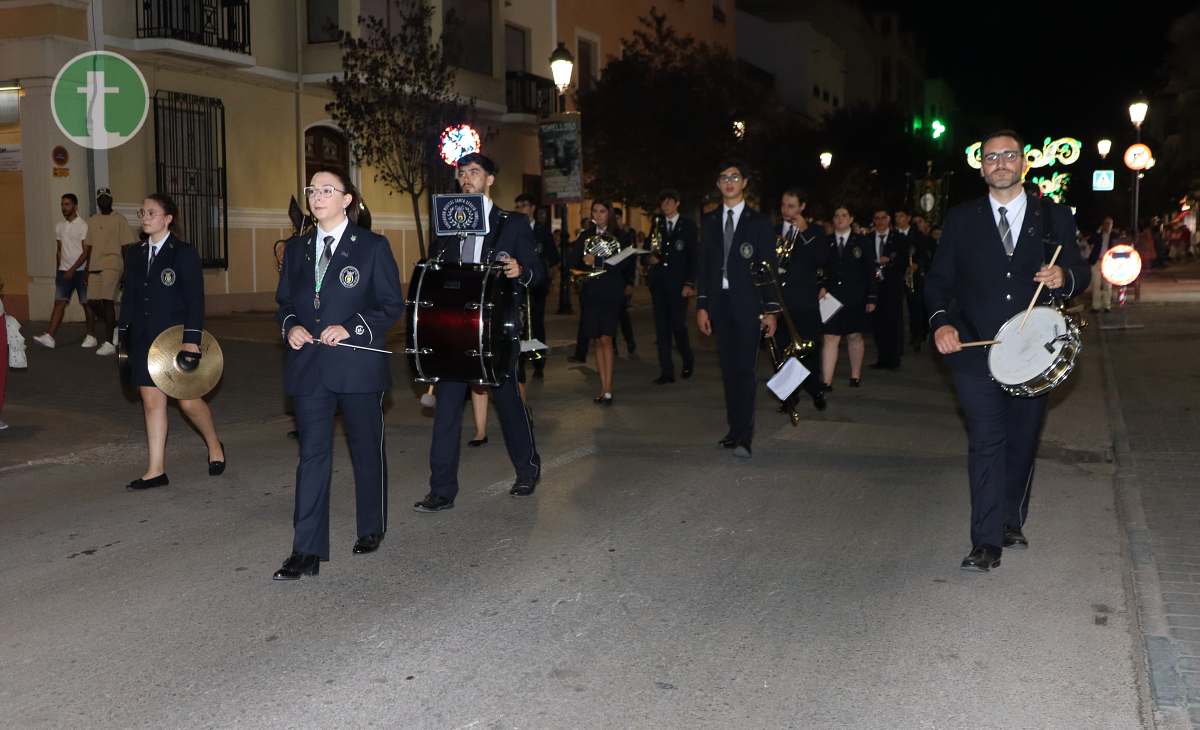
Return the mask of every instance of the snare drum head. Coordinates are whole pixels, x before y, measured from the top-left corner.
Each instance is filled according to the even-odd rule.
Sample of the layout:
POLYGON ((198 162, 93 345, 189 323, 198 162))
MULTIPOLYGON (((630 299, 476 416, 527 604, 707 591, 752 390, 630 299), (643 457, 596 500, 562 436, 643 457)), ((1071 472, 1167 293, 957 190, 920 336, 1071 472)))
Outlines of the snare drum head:
POLYGON ((988 363, 992 377, 999 383, 1013 385, 1025 383, 1046 372, 1055 362, 1060 352, 1067 343, 1056 338, 1069 332, 1065 318, 1055 308, 1039 306, 1033 308, 1023 329, 1018 334, 1018 328, 1025 315, 1023 311, 1008 320, 1001 328, 995 338, 999 342, 989 348, 988 363))

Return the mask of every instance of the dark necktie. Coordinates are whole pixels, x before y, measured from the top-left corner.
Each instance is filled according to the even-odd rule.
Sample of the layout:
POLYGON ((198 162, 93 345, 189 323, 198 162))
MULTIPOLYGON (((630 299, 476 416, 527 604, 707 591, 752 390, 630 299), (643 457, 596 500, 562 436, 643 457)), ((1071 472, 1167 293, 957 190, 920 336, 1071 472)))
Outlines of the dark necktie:
POLYGON ((844 251, 845 238, 842 236, 837 236, 837 240, 839 255, 844 251))
MULTIPOLYGON (((723 254, 724 252, 723 262, 727 262, 733 242, 735 229, 734 216, 734 211, 730 208, 727 212, 727 218, 724 226, 723 235, 723 254)), ((726 271, 727 263, 723 263, 722 271, 726 271)))
POLYGON ((999 217, 999 232, 1007 254, 1012 257, 1015 247, 1011 230, 1010 225, 1006 217, 1006 207, 998 207, 999 217))
POLYGON ((153 261, 156 256, 156 247, 152 243, 149 247, 149 252, 147 264, 147 273, 148 275, 152 265, 153 261))
POLYGON ((324 247, 320 261, 318 276, 318 281, 323 280, 324 276, 332 257, 332 252, 334 237, 330 235, 323 237, 324 247))
POLYGON ((668 219, 666 226, 666 233, 667 237, 670 237, 673 231, 673 223, 668 219))

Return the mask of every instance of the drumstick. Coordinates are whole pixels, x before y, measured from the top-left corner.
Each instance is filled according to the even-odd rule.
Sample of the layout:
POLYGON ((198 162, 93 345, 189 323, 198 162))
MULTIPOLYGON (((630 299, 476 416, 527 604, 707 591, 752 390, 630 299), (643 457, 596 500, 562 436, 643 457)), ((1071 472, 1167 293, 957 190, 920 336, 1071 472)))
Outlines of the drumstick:
MULTIPOLYGON (((1038 287, 1026 310, 1024 315, 1018 328, 1018 334, 1022 331, 1025 324, 1042 291, 1045 286, 1045 282, 1040 282, 1038 287)), ((1046 268, 1053 267, 1062 249, 1062 244, 1057 246, 1052 258, 1046 268)))
POLYGON ((993 345, 999 344, 1000 340, 981 340, 965 342, 959 344, 963 348, 993 345))
MULTIPOLYGON (((390 355, 394 353, 387 350, 349 344, 344 342, 338 342, 333 346, 344 347, 390 355)), ((313 340, 314 344, 326 345, 327 344, 319 340, 313 340)))

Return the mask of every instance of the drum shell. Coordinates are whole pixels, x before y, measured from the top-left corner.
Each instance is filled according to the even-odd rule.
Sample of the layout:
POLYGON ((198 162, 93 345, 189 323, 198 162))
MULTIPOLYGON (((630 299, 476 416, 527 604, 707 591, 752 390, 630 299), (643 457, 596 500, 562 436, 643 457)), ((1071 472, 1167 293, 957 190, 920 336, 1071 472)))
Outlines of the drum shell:
MULTIPOLYGON (((1003 382, 995 375, 997 368, 994 360, 999 353, 994 346, 989 348, 988 359, 989 373, 992 378, 1005 392, 1018 397, 1036 397, 1044 394, 1062 384, 1073 370, 1078 357, 1083 348, 1082 335, 1082 327, 1076 318, 1053 307, 1040 306, 1033 308, 1035 312, 1039 310, 1049 310, 1058 314, 1064 326, 1062 347, 1049 359, 1046 365, 1041 371, 1021 382, 1003 382)), ((1021 312, 1004 323, 996 335, 996 339, 1002 342, 1007 338, 1019 336, 1020 324, 1025 317, 1025 313, 1021 312)))
POLYGON ((436 382, 443 379, 486 385, 498 385, 513 373, 519 352, 519 326, 514 285, 498 267, 487 265, 429 262, 424 261, 417 264, 412 275, 407 313, 406 351, 417 382, 436 382))

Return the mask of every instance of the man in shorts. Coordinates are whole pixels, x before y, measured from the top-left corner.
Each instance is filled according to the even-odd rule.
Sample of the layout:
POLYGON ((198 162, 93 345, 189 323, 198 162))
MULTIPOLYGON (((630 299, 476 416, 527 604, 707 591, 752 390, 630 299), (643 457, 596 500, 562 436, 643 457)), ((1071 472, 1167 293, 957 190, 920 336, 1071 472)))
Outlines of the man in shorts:
POLYGON ((88 263, 91 246, 87 244, 88 226, 77 214, 78 200, 74 194, 68 193, 61 197, 61 209, 64 220, 56 224, 57 254, 56 290, 54 307, 47 331, 33 340, 50 349, 56 346, 55 336, 71 297, 74 292, 85 314, 87 334, 81 346, 85 348, 97 347, 97 340, 91 333, 94 324, 92 311, 87 304, 87 285, 88 263))
POLYGON ((91 247, 89 282, 89 305, 102 328, 102 342, 95 353, 100 356, 109 356, 115 354, 116 349, 112 340, 116 324, 115 302, 117 298, 116 293, 123 271, 122 246, 137 239, 123 215, 113 213, 113 200, 111 190, 105 186, 97 190, 96 197, 98 212, 87 220, 88 232, 87 242, 91 247))

